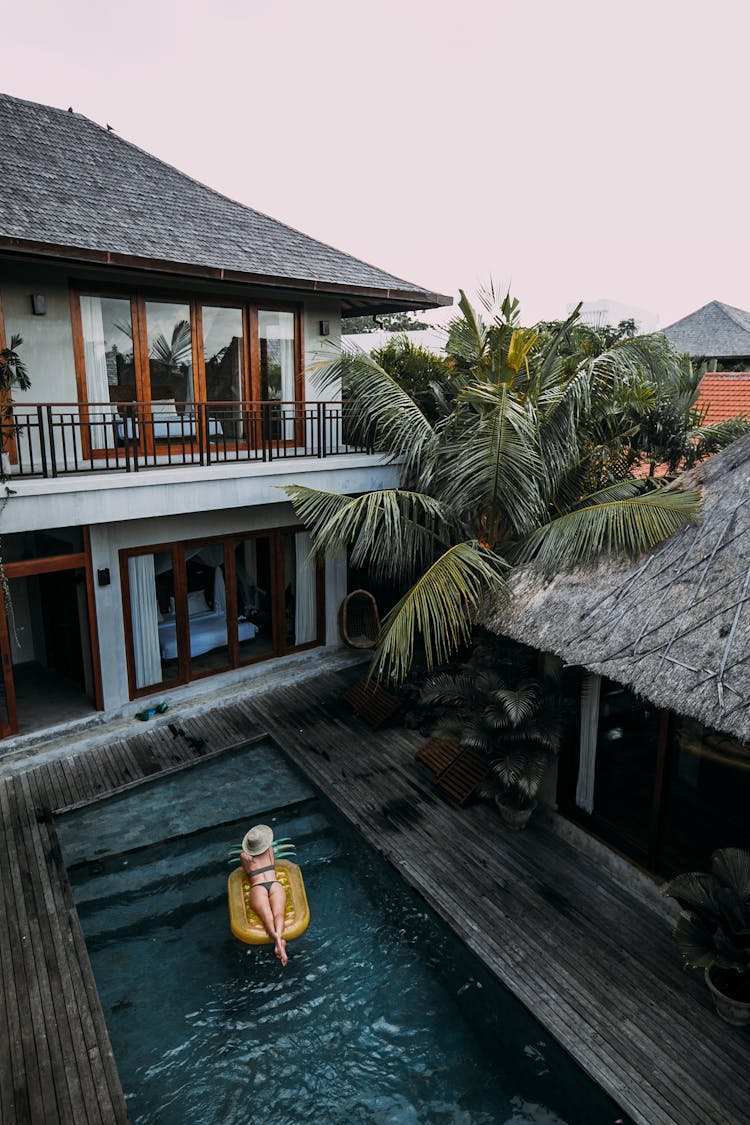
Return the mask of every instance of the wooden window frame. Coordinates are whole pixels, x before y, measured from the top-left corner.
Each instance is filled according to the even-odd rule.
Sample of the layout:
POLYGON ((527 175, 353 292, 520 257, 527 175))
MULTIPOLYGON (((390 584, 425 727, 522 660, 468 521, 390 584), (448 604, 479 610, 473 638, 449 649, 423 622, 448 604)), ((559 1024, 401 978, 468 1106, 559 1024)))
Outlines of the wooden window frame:
POLYGON ((189 540, 178 540, 119 549, 119 560, 127 671, 130 700, 134 700, 205 678, 323 645, 325 641, 325 568, 323 563, 318 563, 316 580, 317 608, 317 634, 315 640, 299 645, 286 645, 284 613, 285 574, 284 569, 283 536, 304 530, 299 524, 197 537, 189 540), (136 683, 128 560, 132 558, 166 551, 172 552, 175 587, 174 595, 177 648, 177 677, 139 688, 136 683), (194 545, 208 545, 223 544, 227 606, 227 645, 230 664, 193 673, 190 652, 189 619, 187 609, 187 577, 185 551, 194 545), (237 545, 248 539, 269 538, 271 569, 271 651, 245 659, 241 658, 237 626, 235 552, 237 545))
MULTIPOLYGON (((76 385, 82 423, 81 434, 82 457, 86 460, 112 458, 118 450, 92 449, 89 434, 88 396, 80 300, 85 295, 130 300, 136 400, 149 405, 152 401, 146 308, 147 301, 188 305, 191 328, 194 402, 206 404, 206 381, 202 310, 204 306, 241 309, 243 321, 242 377, 243 393, 249 401, 260 402, 260 344, 258 328, 258 311, 289 312, 294 315, 294 374, 295 402, 299 409, 295 422, 295 437, 279 443, 284 447, 304 444, 304 413, 306 401, 304 372, 303 303, 260 299, 224 298, 192 291, 182 292, 169 289, 75 283, 69 285, 69 297, 76 385)), ((139 428, 139 451, 150 458, 158 454, 161 442, 154 440, 152 427, 147 424, 139 428)), ((260 423, 256 423, 247 440, 252 447, 259 448, 263 440, 260 423)), ((151 420, 149 410, 144 412, 144 422, 151 420)), ((195 448, 195 443, 187 438, 184 444, 195 448)), ((205 428, 205 412, 201 412, 202 424, 205 428)), ((204 443, 209 435, 203 432, 204 443)))

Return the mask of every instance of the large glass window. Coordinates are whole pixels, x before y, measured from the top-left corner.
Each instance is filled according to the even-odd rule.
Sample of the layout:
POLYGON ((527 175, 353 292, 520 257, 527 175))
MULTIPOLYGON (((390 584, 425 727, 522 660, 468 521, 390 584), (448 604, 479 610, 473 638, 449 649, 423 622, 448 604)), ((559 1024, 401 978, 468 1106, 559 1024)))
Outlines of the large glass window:
POLYGON ((298 316, 294 311, 258 309, 256 305, 235 307, 180 301, 80 294, 81 364, 78 369, 80 394, 90 407, 88 415, 91 432, 91 448, 100 450, 119 444, 127 437, 143 438, 153 430, 154 440, 196 438, 192 402, 208 402, 207 437, 256 443, 261 437, 260 418, 250 422, 239 404, 259 398, 274 405, 266 411, 265 438, 288 441, 295 438, 298 348, 296 338, 298 316), (131 402, 154 402, 153 417, 144 412, 127 428, 122 419, 134 415, 120 405, 131 402), (199 331, 202 347, 197 350, 198 370, 194 370, 193 331, 199 331), (246 338, 246 324, 258 325, 252 333, 253 347, 246 338), (118 410, 106 406, 117 402, 118 410))
POLYGON ((187 601, 187 620, 191 675, 218 671, 231 666, 229 645, 233 635, 235 616, 229 611, 225 579, 225 550, 223 542, 193 543, 185 546, 185 562, 187 601))
POLYGON ((223 435, 229 439, 245 438, 241 404, 244 398, 244 360, 243 315, 241 309, 203 306, 202 313, 206 392, 206 400, 210 405, 208 410, 209 418, 215 422, 215 436, 223 435))
POLYGON ((128 591, 124 590, 124 611, 128 636, 131 696, 143 695, 162 683, 181 682, 257 661, 318 640, 318 567, 310 561, 308 533, 272 531, 250 536, 233 535, 206 541, 195 540, 144 553, 123 552, 128 591))
POLYGON ((260 387, 262 400, 280 404, 267 411, 264 436, 269 440, 290 442, 295 438, 295 409, 294 314, 290 312, 259 310, 258 315, 258 328, 260 355, 260 387))
POLYGON ((274 601, 274 569, 272 563, 271 539, 267 536, 256 536, 238 542, 235 547, 235 568, 239 625, 239 663, 250 663, 275 651, 273 607, 274 601))
POLYGON ((148 354, 151 401, 163 404, 192 402, 194 398, 193 387, 193 364, 190 308, 187 304, 147 301, 145 305, 148 337, 148 354))
POLYGON ((684 871, 709 869, 711 855, 717 848, 738 847, 750 850, 750 749, 728 736, 709 730, 690 718, 673 715, 671 720, 666 804, 659 871, 668 876, 684 871))
POLYGON ((105 449, 116 445, 120 436, 117 411, 104 404, 137 400, 136 376, 130 299, 85 295, 80 299, 87 400, 89 404, 87 436, 91 449, 105 449))

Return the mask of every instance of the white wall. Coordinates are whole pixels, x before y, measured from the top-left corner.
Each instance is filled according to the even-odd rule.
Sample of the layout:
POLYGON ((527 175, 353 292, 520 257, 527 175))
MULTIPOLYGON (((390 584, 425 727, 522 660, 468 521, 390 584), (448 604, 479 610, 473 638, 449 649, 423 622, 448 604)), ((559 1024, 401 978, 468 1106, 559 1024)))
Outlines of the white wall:
POLYGON ((16 402, 76 402, 78 397, 76 385, 68 287, 60 276, 42 268, 22 267, 3 269, 2 298, 7 342, 15 333, 22 336, 23 344, 19 352, 27 368, 31 381, 31 388, 28 392, 14 391, 13 396, 16 402), (32 315, 30 297, 33 292, 45 295, 47 308, 46 316, 32 315))
POLYGON ((316 384, 313 368, 315 364, 338 354, 341 328, 340 301, 316 299, 308 300, 305 304, 303 322, 304 344, 304 363, 306 375, 306 398, 311 401, 335 401, 340 399, 341 393, 339 386, 322 389, 316 384), (320 336, 320 321, 329 321, 330 336, 320 336))

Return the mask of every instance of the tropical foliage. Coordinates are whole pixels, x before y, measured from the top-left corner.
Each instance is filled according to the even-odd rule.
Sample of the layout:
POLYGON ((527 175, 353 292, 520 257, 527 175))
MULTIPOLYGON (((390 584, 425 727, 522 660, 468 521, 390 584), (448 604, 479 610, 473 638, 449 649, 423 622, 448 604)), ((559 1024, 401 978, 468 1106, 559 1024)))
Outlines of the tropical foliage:
POLYGON ((423 639, 428 665, 438 664, 467 639, 485 598, 503 593, 508 568, 531 560, 548 570, 586 562, 602 552, 635 554, 653 546, 697 515, 698 496, 655 479, 636 479, 629 474, 631 444, 641 419, 657 400, 657 388, 680 360, 662 337, 622 338, 608 349, 583 351, 573 332, 579 310, 552 333, 521 326, 518 302, 508 295, 499 303, 490 289, 477 311, 462 292, 459 315, 450 327, 447 351, 453 363, 452 397, 439 400, 431 418, 375 357, 343 349, 314 372, 321 386, 344 385, 355 405, 361 440, 390 456, 399 465, 400 487, 353 498, 294 485, 287 490, 301 519, 312 530, 316 553, 350 548, 353 565, 369 567, 375 580, 401 583, 407 590, 385 620, 375 659, 377 673, 402 680, 411 663, 417 635, 423 639))
POLYGON ((679 875, 665 886, 664 894, 677 900, 682 909, 675 931, 675 936, 685 968, 709 968, 722 990, 741 999, 750 999, 750 852, 736 848, 724 848, 713 853, 711 873, 695 872, 679 875))
MULTIPOLYGON (((383 347, 372 351, 372 358, 414 399, 431 422, 437 421, 442 411, 443 403, 453 396, 453 359, 435 353, 413 342, 405 331, 394 336, 383 347)), ((347 397, 346 387, 342 394, 347 397)))
POLYGON ((12 335, 9 346, 0 350, 0 391, 7 392, 15 387, 21 390, 28 390, 31 384, 26 368, 18 350, 24 344, 21 335, 12 335))
POLYGON ((462 747, 476 750, 487 762, 491 772, 480 788, 480 795, 494 800, 500 805, 519 810, 532 807, 546 773, 558 751, 565 705, 558 680, 530 675, 516 653, 498 654, 497 647, 480 642, 476 646, 469 661, 455 673, 442 673, 429 680, 422 693, 422 703, 441 714, 434 728, 434 735, 457 740, 462 747))

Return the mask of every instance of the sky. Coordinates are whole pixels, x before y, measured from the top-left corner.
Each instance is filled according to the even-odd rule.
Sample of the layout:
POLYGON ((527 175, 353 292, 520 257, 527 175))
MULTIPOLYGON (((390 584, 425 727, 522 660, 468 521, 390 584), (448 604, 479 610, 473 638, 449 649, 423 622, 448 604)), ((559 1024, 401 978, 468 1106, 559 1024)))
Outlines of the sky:
POLYGON ((117 5, 98 0, 29 0, 4 7, 1 88, 6 93, 83 113, 206 184, 307 233, 428 289, 452 295, 493 281, 520 298, 525 323, 560 316, 577 300, 610 299, 650 311, 663 327, 714 298, 750 310, 747 191, 750 180, 747 49, 750 9, 740 0, 459 0, 221 0, 212 4, 191 0, 134 0, 117 5))

